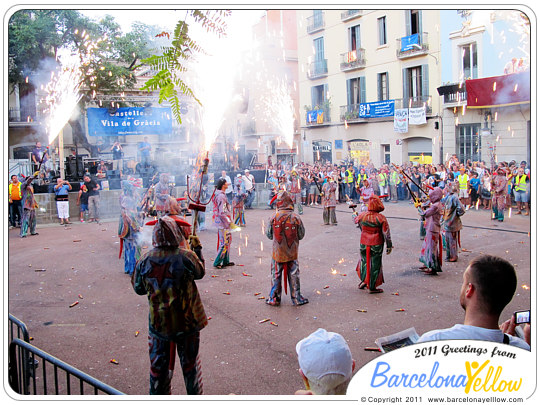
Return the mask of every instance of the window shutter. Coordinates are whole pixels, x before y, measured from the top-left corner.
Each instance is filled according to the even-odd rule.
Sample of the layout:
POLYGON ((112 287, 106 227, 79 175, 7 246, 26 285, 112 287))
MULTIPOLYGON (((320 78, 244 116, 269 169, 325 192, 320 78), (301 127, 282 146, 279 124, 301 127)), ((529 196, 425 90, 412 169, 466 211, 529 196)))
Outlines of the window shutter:
POLYGON ((351 81, 350 79, 349 79, 346 80, 347 99, 347 105, 351 105, 355 103, 352 102, 351 81))
POLYGON ((378 74, 377 75, 377 100, 379 101, 383 100, 382 96, 382 74, 380 73, 378 74))
POLYGON ((311 88, 311 109, 315 109, 314 108, 317 103, 317 95, 316 88, 317 87, 313 86, 311 88))
POLYGON ((405 10, 405 22, 406 32, 406 36, 410 36, 411 34, 411 10, 405 10))
POLYGON ((360 78, 359 76, 360 94, 360 103, 365 103, 366 101, 366 85, 365 76, 361 76, 360 78))
POLYGON ((386 74, 386 100, 389 100, 390 98, 390 88, 389 90, 390 85, 389 72, 385 72, 386 74))
POLYGON ((358 25, 354 27, 356 40, 356 46, 354 50, 362 48, 361 47, 360 25, 358 25))
POLYGON ((418 23, 419 27, 418 27, 420 38, 421 44, 423 44, 423 38, 422 21, 422 10, 418 10, 418 23))
POLYGON ((406 108, 407 104, 408 106, 409 92, 408 74, 408 70, 409 69, 405 68, 402 70, 403 86, 403 104, 402 108, 406 108))
POLYGON ((429 96, 429 65, 425 64, 421 66, 422 84, 421 95, 426 97, 429 96))

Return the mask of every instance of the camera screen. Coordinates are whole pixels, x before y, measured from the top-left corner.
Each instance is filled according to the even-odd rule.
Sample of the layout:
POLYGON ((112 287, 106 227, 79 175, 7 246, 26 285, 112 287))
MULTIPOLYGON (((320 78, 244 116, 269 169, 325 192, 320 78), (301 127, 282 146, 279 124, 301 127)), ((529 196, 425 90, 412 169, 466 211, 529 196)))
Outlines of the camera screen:
POLYGON ((530 321, 530 310, 525 310, 527 311, 520 311, 515 313, 515 322, 516 324, 529 323, 530 321))

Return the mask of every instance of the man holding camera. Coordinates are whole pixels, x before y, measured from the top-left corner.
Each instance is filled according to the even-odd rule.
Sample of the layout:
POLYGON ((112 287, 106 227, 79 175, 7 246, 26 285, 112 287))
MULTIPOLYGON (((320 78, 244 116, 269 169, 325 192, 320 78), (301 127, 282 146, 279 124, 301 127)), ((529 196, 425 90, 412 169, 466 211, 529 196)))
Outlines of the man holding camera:
POLYGON ((54 188, 55 194, 56 205, 57 205, 58 216, 60 220, 60 225, 71 224, 69 220, 69 192, 72 188, 71 184, 66 180, 61 179, 63 178, 58 178, 57 183, 54 188))
POLYGON ((456 339, 481 340, 508 344, 530 350, 529 344, 521 339, 502 332, 509 330, 503 326, 499 327, 499 319, 502 312, 513 298, 517 285, 517 277, 514 267, 506 260, 496 256, 484 255, 472 260, 463 275, 463 282, 460 293, 460 303, 465 312, 464 324, 457 324, 447 329, 430 331, 421 336, 417 343, 439 340, 456 339))

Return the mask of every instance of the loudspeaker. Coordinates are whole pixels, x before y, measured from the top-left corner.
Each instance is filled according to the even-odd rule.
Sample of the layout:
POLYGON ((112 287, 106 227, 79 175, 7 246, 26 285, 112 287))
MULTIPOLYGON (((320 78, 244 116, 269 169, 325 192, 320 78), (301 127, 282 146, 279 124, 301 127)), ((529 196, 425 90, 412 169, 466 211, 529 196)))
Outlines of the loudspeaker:
POLYGON ((437 130, 439 129, 439 123, 440 122, 436 121, 434 123, 434 129, 437 130))
POLYGON ((276 152, 276 144, 275 140, 271 140, 271 154, 275 154, 276 152))

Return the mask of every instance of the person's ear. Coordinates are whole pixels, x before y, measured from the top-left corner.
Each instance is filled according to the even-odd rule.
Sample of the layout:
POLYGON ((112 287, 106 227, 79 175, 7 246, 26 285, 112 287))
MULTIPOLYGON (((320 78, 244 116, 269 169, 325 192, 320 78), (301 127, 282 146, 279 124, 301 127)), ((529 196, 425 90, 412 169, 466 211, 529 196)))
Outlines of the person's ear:
POLYGON ((466 289, 465 294, 467 298, 470 298, 476 290, 475 286, 471 283, 468 283, 468 285, 466 289))

